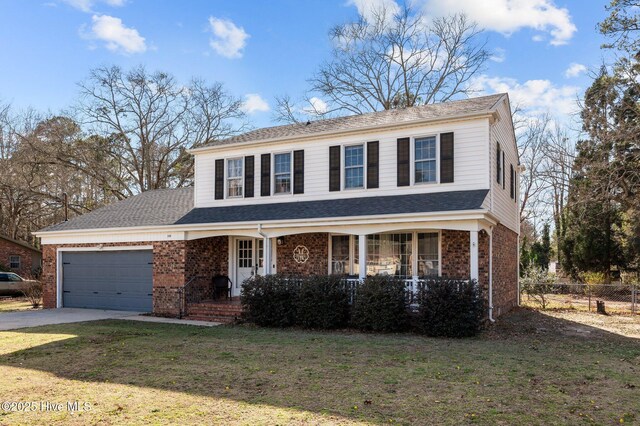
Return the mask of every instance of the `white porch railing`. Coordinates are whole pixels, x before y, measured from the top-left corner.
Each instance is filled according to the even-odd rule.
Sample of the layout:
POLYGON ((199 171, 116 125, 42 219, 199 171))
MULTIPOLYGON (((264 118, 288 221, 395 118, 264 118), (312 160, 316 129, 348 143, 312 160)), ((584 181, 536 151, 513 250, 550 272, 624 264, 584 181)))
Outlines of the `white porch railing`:
MULTIPOLYGON (((412 278, 402 279, 405 285, 405 289, 408 301, 410 305, 414 305, 416 302, 416 298, 421 287, 424 284, 425 280, 419 279, 414 277, 412 278)), ((349 292, 349 301, 351 305, 354 300, 357 287, 363 282, 360 278, 346 278, 342 280, 349 292)))

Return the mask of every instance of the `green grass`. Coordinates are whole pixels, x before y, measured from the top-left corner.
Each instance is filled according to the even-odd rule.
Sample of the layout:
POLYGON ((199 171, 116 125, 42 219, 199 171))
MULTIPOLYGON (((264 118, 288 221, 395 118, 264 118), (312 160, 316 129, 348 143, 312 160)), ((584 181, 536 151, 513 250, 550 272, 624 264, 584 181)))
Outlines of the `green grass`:
POLYGON ((26 297, 11 297, 9 298, 4 298, 0 299, 0 313, 5 312, 10 312, 24 310, 28 310, 33 309, 31 304, 26 297))
POLYGON ((0 401, 88 402, 92 410, 81 412, 0 412, 0 423, 71 424, 134 424, 145 423, 180 424, 342 424, 357 423, 390 424, 603 424, 640 422, 640 405, 638 401, 640 357, 639 323, 626 323, 627 329, 620 333, 612 316, 604 329, 595 323, 573 322, 572 317, 522 310, 501 320, 498 326, 476 339, 433 339, 407 334, 393 335, 261 329, 249 326, 228 326, 207 328, 122 321, 108 321, 50 326, 0 333, 0 401))

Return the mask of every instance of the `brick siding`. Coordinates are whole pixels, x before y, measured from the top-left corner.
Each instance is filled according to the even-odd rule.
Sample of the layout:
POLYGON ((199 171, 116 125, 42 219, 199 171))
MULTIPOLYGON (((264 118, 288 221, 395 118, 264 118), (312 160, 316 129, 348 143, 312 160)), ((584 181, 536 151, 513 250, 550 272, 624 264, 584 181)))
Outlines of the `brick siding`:
POLYGON ((518 251, 517 234, 513 231, 500 224, 493 229, 493 294, 494 316, 496 318, 517 306, 518 292, 518 251))
POLYGON ((291 275, 295 275, 328 274, 328 233, 308 233, 302 234, 289 235, 284 237, 284 244, 277 246, 277 272, 282 274, 291 275), (305 246, 309 251, 309 259, 304 263, 298 263, 294 260, 293 251, 299 245, 305 246))
POLYGON ((27 278, 33 278, 33 266, 38 265, 41 254, 38 252, 4 239, 0 237, 0 264, 21 276, 27 278), (16 268, 14 269, 10 268, 10 256, 20 256, 20 268, 16 268))

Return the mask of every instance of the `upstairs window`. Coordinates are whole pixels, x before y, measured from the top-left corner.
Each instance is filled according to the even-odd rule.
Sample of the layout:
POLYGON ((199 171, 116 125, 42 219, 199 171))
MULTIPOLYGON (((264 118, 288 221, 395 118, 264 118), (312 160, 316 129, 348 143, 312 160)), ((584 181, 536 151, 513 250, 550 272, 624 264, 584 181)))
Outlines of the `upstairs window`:
POLYGON ((356 145, 354 146, 349 146, 345 147, 345 189, 362 188, 364 187, 364 145, 356 145))
POLYGON ((232 198, 243 197, 243 161, 241 157, 236 159, 231 159, 227 160, 227 197, 232 198))
POLYGON ((291 193, 291 153, 274 154, 274 194, 284 194, 291 193))
POLYGON ((436 137, 428 137, 426 138, 419 138, 415 139, 415 155, 414 159, 415 163, 415 183, 423 183, 436 182, 436 137))
POLYGON ((14 269, 20 269, 21 261, 20 256, 16 255, 11 255, 13 256, 9 256, 9 268, 14 269))

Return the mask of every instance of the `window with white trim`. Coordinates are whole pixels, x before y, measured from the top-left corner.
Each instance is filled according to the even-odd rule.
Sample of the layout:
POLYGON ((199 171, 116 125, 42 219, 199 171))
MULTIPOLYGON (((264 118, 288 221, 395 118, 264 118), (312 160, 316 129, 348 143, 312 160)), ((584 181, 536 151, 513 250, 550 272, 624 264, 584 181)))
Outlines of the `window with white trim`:
POLYGON ((21 263, 21 259, 19 255, 13 255, 9 256, 9 268, 14 269, 20 269, 21 263))
POLYGON ((344 165, 345 171, 345 183, 344 185, 345 189, 362 188, 364 187, 364 145, 355 145, 353 146, 346 146, 344 149, 344 157, 345 161, 344 165))
POLYGON ((437 276, 439 273, 439 235, 436 231, 431 233, 418 233, 418 277, 433 276, 437 276))
POLYGON ((237 198, 243 196, 243 159, 241 158, 227 160, 227 198, 237 198))
POLYGON ((331 273, 336 274, 340 274, 351 275, 351 261, 350 244, 351 236, 347 235, 334 235, 331 239, 331 273))
POLYGON ((412 241, 413 233, 403 233, 399 234, 378 234, 368 235, 367 242, 367 275, 392 275, 405 278, 412 276, 412 241))
POLYGON ((436 182, 436 139, 435 135, 430 137, 416 138, 414 142, 414 183, 425 183, 436 182))
POLYGON ((291 193, 291 153, 274 154, 274 194, 284 194, 291 193))

